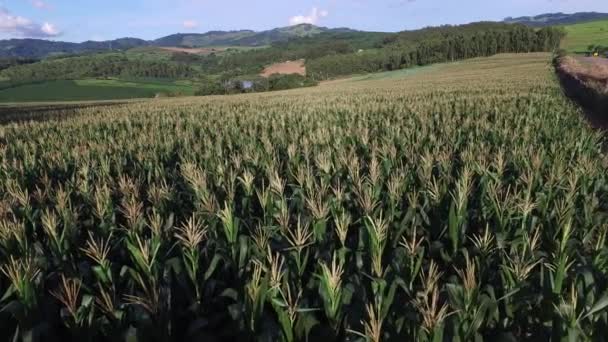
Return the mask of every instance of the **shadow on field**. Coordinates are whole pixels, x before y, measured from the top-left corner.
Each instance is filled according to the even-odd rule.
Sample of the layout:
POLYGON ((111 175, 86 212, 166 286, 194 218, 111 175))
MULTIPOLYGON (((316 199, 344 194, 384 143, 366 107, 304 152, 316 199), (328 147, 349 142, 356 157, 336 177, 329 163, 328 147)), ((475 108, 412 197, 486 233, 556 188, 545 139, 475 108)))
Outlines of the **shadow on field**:
POLYGON ((586 118, 593 127, 604 131, 608 131, 608 94, 604 94, 590 86, 576 77, 557 66, 556 68, 557 74, 565 94, 576 103, 583 108, 586 118))
POLYGON ((0 105, 0 125, 31 121, 44 121, 69 118, 77 114, 80 109, 96 107, 105 107, 119 105, 124 102, 110 102, 108 103, 75 104, 41 105, 0 105))

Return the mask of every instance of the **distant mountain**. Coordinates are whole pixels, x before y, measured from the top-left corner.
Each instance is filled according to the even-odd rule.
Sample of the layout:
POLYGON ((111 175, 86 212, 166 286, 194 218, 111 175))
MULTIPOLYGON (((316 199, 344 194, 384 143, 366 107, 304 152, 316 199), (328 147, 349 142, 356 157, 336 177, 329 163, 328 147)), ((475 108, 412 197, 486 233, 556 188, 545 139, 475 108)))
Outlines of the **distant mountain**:
POLYGON ((11 39, 7 40, 0 40, 0 57, 39 58, 54 54, 66 54, 75 53, 80 50, 79 44, 66 42, 59 42, 36 39, 11 39))
POLYGON ((155 40, 153 44, 157 46, 174 46, 197 47, 222 46, 261 46, 284 41, 295 38, 307 37, 316 35, 327 32, 355 32, 357 31, 345 28, 330 29, 309 24, 298 25, 257 32, 249 30, 229 31, 213 31, 202 34, 192 33, 181 33, 172 35, 155 40))
POLYGON ((512 17, 505 18, 503 22, 510 23, 518 23, 536 27, 540 27, 560 25, 566 25, 592 21, 606 19, 608 19, 608 13, 588 12, 580 12, 572 14, 558 13, 550 13, 533 16, 527 16, 514 18, 512 17))
POLYGON ((231 43, 236 40, 256 35, 256 31, 246 30, 240 30, 238 31, 211 31, 203 34, 197 33, 178 33, 157 39, 151 42, 152 45, 159 46, 171 46, 194 47, 233 45, 231 43))
POLYGON ((148 41, 134 38, 122 38, 117 40, 99 42, 95 41, 88 41, 81 43, 76 43, 35 39, 20 39, 0 40, 0 58, 12 57, 25 58, 41 58, 55 55, 78 54, 88 52, 115 50, 124 50, 137 47, 150 45, 148 41))
POLYGON ((91 52, 118 50, 126 50, 137 47, 148 46, 189 47, 230 46, 261 46, 296 38, 313 36, 327 32, 339 33, 348 32, 359 32, 346 28, 339 28, 333 29, 306 24, 291 26, 258 32, 250 30, 226 31, 212 31, 205 33, 178 33, 150 41, 134 38, 124 38, 108 41, 88 41, 81 43, 76 43, 35 39, 20 39, 0 40, 0 58, 12 57, 27 58, 43 58, 55 55, 76 54, 91 52))
POLYGON ((111 49, 120 50, 124 50, 136 47, 147 46, 149 45, 149 42, 145 40, 136 38, 121 38, 116 40, 106 41, 87 41, 79 44, 80 48, 86 51, 93 50, 104 50, 111 49))

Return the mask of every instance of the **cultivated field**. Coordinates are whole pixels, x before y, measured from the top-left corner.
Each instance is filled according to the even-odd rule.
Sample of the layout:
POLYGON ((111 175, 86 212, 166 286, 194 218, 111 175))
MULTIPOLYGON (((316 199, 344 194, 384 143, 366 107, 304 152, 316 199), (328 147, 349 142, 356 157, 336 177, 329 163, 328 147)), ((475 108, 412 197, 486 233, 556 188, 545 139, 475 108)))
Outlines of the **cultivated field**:
POLYGON ((600 21, 596 21, 585 23, 570 25, 564 27, 567 34, 563 40, 561 46, 564 49, 570 52, 588 52, 588 46, 592 44, 595 45, 608 46, 608 20, 602 20, 600 21))
POLYGON ((0 90, 0 102, 27 102, 70 101, 115 100, 121 99, 150 98, 160 93, 169 94, 194 95, 194 88, 190 82, 156 79, 129 80, 111 79, 85 79, 81 80, 69 80, 49 81, 38 83, 28 84, 0 90))
POLYGON ((578 111, 562 94, 546 54, 526 54, 477 59, 395 78, 325 84, 318 87, 281 92, 223 97, 182 98, 80 110, 65 119, 0 126, 0 301, 0 333, 4 336, 38 334, 48 339, 117 340, 136 335, 143 341, 230 341, 241 340, 290 341, 316 340, 381 341, 561 340, 602 340, 607 327, 608 250, 605 243, 608 229, 606 157, 601 153, 603 136, 589 128, 578 111))

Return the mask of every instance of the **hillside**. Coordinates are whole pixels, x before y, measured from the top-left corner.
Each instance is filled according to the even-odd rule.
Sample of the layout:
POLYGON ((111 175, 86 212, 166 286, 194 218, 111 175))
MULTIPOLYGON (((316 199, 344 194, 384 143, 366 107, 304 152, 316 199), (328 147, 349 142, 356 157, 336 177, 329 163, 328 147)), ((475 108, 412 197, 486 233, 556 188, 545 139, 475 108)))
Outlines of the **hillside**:
POLYGON ((32 39, 20 39, 0 40, 0 58, 14 57, 25 58, 43 58, 54 55, 79 54, 92 52, 124 50, 139 47, 151 46, 174 47, 202 47, 221 46, 254 47, 269 45, 274 43, 285 42, 291 39, 315 36, 324 33, 352 33, 359 32, 346 28, 339 28, 333 29, 306 24, 292 26, 257 32, 250 30, 226 31, 212 31, 205 33, 179 33, 163 37, 150 41, 134 38, 123 38, 106 41, 89 41, 78 43, 32 39))
MULTIPOLYGON (((178 81, 187 81, 198 89, 196 93, 200 95, 235 93, 251 91, 265 91, 315 83, 322 80, 351 75, 395 70, 510 52, 553 51, 559 44, 562 32, 551 27, 539 29, 516 24, 482 22, 457 26, 443 26, 393 34, 369 32, 334 30, 319 33, 314 26, 298 26, 300 37, 276 42, 262 48, 244 48, 219 50, 209 53, 189 53, 191 49, 179 48, 165 49, 154 47, 142 47, 124 52, 101 53, 76 56, 50 58, 39 62, 20 60, 0 71, 0 89, 6 89, 0 100, 31 100, 34 93, 45 95, 40 100, 49 101, 54 89, 60 87, 79 94, 79 99, 89 99, 100 84, 89 80, 94 79, 103 81, 104 100, 125 86, 124 81, 136 78, 162 82, 162 89, 167 89, 167 82, 178 81), (300 61, 295 73, 307 76, 293 77, 289 75, 264 79, 258 75, 271 76, 276 72, 288 74, 295 69, 285 61, 300 61), (238 86, 246 81, 249 86, 238 86), (58 82, 63 80, 76 82, 58 82)), ((267 34, 267 39, 277 38, 271 34, 286 34, 280 30, 267 34)), ((129 87, 151 87, 137 83, 129 87)), ((125 96, 142 96, 130 91, 125 96)), ((170 94, 187 93, 183 91, 169 91, 170 94)), ((74 97, 54 95, 66 100, 74 97)), ((155 96, 153 92, 146 90, 148 96, 155 96)), ((289 34, 295 34, 291 29, 289 34)))
POLYGON ((42 58, 55 55, 78 54, 89 52, 109 50, 126 50, 131 48, 149 45, 147 41, 135 38, 123 38, 114 40, 98 42, 94 41, 88 41, 80 43, 65 42, 59 41, 52 41, 37 39, 18 39, 0 40, 0 58, 16 57, 23 58, 42 58))
MULTIPOLYGON (((307 38, 315 38, 323 41, 326 46, 336 44, 340 45, 345 41, 352 43, 353 47, 365 49, 382 45, 383 40, 407 42, 426 40, 428 38, 429 28, 398 33, 372 32, 359 31, 346 28, 333 28, 321 27, 309 24, 302 24, 293 26, 277 28, 258 32, 251 30, 221 31, 212 31, 204 33, 177 33, 149 41, 136 38, 124 38, 107 41, 88 41, 79 43, 33 39, 20 39, 0 40, 0 58, 35 58, 40 59, 52 56, 70 55, 109 51, 125 51, 133 48, 152 47, 201 48, 210 47, 262 47, 307 38)), ((487 22, 483 23, 475 23, 460 26, 466 35, 466 27, 470 27, 474 30, 478 30, 481 25, 485 25, 485 29, 508 28, 511 23, 519 23, 530 26, 547 26, 565 23, 586 21, 603 17, 608 18, 608 14, 589 12, 591 13, 561 14, 546 14, 533 17, 507 18, 504 23, 487 22)), ((453 26, 445 26, 433 29, 432 34, 439 36, 445 31, 453 26)))
POLYGON ((548 13, 535 16, 511 17, 505 18, 503 22, 510 23, 518 23, 536 27, 540 27, 575 24, 604 19, 608 19, 608 13, 588 12, 579 12, 571 14, 559 13, 548 13))
POLYGON ((151 43, 157 46, 173 46, 198 47, 221 46, 262 46, 285 41, 296 38, 309 37, 324 33, 331 32, 335 33, 344 32, 357 32, 347 28, 341 28, 333 29, 307 24, 298 25, 257 32, 250 30, 226 31, 211 31, 203 34, 193 33, 180 33, 157 39, 151 43))
POLYGON ((569 52, 577 53, 586 52, 589 45, 597 45, 608 46, 608 19, 591 22, 564 26, 566 32, 566 36, 562 42, 561 47, 569 52))
POLYGON ((257 34, 253 31, 249 30, 240 30, 238 31, 211 31, 203 34, 195 33, 179 33, 160 38, 153 41, 150 45, 159 46, 191 47, 216 46, 232 45, 230 42, 257 34))

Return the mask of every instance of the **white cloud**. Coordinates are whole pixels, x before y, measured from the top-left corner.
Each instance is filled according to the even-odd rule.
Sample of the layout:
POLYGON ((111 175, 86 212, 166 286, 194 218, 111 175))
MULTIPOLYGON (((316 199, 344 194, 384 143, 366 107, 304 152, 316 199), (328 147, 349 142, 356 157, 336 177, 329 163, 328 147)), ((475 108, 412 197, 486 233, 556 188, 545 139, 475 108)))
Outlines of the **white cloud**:
POLYGON ((320 10, 314 6, 309 15, 300 15, 294 16, 289 19, 289 25, 310 24, 318 24, 319 20, 329 15, 328 11, 324 10, 320 10))
POLYGON ((7 9, 0 7, 0 33, 1 33, 23 37, 40 38, 46 38, 59 36, 61 33, 54 25, 47 22, 40 24, 34 22, 29 19, 19 16, 11 14, 7 9))
POLYGON ((50 36, 56 36, 60 35, 61 32, 58 30, 56 26, 47 22, 45 22, 41 27, 41 31, 47 35, 50 36))
POLYGON ((193 29, 198 28, 199 24, 197 21, 193 20, 185 20, 183 23, 183 27, 187 29, 193 29))
POLYGON ((45 1, 39 0, 30 0, 30 1, 32 5, 33 6, 39 9, 44 9, 48 10, 51 9, 51 6, 47 3, 45 1))

